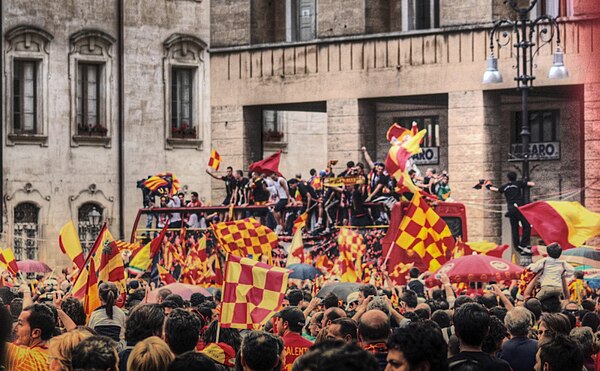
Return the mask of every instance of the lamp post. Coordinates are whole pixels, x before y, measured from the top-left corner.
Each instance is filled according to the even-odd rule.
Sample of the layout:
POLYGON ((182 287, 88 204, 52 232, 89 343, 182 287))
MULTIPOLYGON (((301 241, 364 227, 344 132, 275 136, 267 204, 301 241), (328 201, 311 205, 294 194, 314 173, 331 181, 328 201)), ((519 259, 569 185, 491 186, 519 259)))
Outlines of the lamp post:
POLYGON ((512 45, 516 52, 515 61, 517 89, 521 91, 522 103, 521 153, 522 173, 524 185, 524 204, 530 203, 529 180, 529 167, 530 155, 529 151, 530 135, 528 104, 529 90, 533 85, 535 78, 533 74, 534 64, 533 60, 540 48, 551 41, 556 35, 557 48, 554 54, 553 63, 548 75, 549 79, 563 79, 568 78, 568 73, 563 61, 563 55, 560 45, 560 32, 556 18, 545 15, 540 16, 533 20, 530 19, 529 14, 539 0, 532 0, 524 7, 518 5, 524 1, 512 0, 505 0, 517 14, 517 21, 503 19, 496 21, 490 34, 490 55, 487 61, 487 68, 482 79, 484 84, 502 83, 502 76, 498 70, 498 61, 494 54, 494 43, 499 49, 510 44, 510 34, 514 35, 516 40, 512 45), (541 45, 535 50, 536 45, 534 37, 537 32, 541 45), (502 30, 505 25, 507 29, 502 30))

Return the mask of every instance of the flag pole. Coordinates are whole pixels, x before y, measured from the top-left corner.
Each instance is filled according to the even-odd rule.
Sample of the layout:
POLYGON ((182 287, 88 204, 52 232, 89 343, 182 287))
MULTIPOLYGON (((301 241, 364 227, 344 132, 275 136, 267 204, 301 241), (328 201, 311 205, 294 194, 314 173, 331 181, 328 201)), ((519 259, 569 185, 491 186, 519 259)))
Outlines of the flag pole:
POLYGON ((382 262, 382 266, 386 266, 387 263, 391 254, 392 248, 393 250, 394 243, 392 243, 389 248, 383 263, 382 262))

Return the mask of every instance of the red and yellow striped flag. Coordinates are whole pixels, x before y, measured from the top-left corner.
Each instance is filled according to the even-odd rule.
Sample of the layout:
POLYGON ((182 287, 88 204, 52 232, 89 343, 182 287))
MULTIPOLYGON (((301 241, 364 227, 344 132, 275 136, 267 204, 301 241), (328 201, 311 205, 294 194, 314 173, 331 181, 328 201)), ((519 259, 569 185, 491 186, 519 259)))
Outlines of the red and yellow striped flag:
POLYGON ((214 149, 213 150, 212 148, 211 155, 208 162, 208 166, 212 168, 216 171, 218 171, 221 161, 221 157, 218 152, 214 149))
POLYGON ((302 238, 302 230, 300 229, 295 232, 289 249, 289 253, 287 258, 286 267, 288 267, 293 264, 305 263, 304 248, 302 238))
POLYGON ((2 250, 2 254, 4 261, 3 263, 6 264, 8 270, 12 275, 16 277, 19 272, 19 268, 16 261, 13 251, 9 248, 8 247, 2 250))
POLYGON ((94 310, 98 308, 102 304, 99 297, 98 286, 98 278, 96 273, 96 269, 94 260, 92 259, 89 264, 85 269, 87 270, 86 278, 87 278, 85 287, 84 302, 84 310, 88 318, 94 310))
POLYGON ((429 271, 434 272, 448 260, 448 255, 455 246, 455 241, 447 225, 441 217, 431 208, 417 191, 413 197, 400 224, 393 248, 401 248, 405 250, 409 253, 412 252, 418 255, 429 271))
POLYGON ((565 249, 576 247, 583 245, 585 241, 596 236, 600 235, 600 213, 596 213, 587 209, 578 202, 558 201, 538 201, 518 208, 539 234, 547 245, 556 241, 565 249))
POLYGON ((223 292, 223 297, 219 322, 222 327, 226 328, 249 329, 258 329, 262 327, 281 307, 287 286, 289 270, 282 268, 270 266, 252 259, 239 257, 229 254, 227 259, 223 292))
POLYGON ((158 263, 157 267, 160 279, 166 285, 177 282, 168 270, 161 265, 159 264, 158 263))
POLYGON ((360 282, 362 279, 362 257, 365 246, 363 236, 352 229, 348 228, 341 228, 338 237, 338 243, 340 255, 339 259, 341 279, 342 282, 360 282))
POLYGON ((228 253, 240 256, 267 254, 271 256, 272 249, 278 246, 278 237, 273 231, 261 224, 253 218, 247 218, 245 219, 219 223, 210 225, 223 249, 228 253))
POLYGON ((59 245, 62 252, 68 256, 77 267, 78 269, 82 269, 85 263, 85 259, 79 238, 77 230, 75 227, 74 222, 71 220, 61 228, 59 236, 59 245))
POLYGON ((100 281, 109 282, 114 282, 118 287, 121 293, 126 291, 125 271, 123 259, 119 250, 115 242, 107 229, 106 232, 110 237, 103 244, 101 255, 99 270, 99 275, 98 277, 100 281))

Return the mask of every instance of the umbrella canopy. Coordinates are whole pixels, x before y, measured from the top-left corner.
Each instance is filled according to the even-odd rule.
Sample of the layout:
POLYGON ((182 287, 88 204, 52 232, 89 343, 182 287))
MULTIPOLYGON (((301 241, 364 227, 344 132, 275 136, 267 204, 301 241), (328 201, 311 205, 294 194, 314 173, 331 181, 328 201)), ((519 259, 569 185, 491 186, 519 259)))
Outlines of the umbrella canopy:
POLYGON ((286 268, 292 271, 289 276, 289 278, 292 278, 304 280, 306 279, 313 280, 316 276, 323 275, 318 269, 311 265, 307 264, 302 264, 292 264, 286 268))
POLYGON ((46 263, 34 260, 25 259, 27 260, 17 261, 17 266, 21 272, 30 273, 47 273, 53 271, 46 263))
POLYGON ((600 288, 600 274, 596 273, 598 274, 588 275, 590 276, 585 276, 584 279, 592 289, 595 289, 600 288))
POLYGON ((180 283, 171 283, 173 284, 166 285, 153 290, 148 294, 148 302, 153 303, 157 303, 157 298, 158 292, 162 289, 169 289, 174 294, 180 295, 184 300, 190 300, 192 293, 200 293, 207 297, 212 297, 211 293, 206 289, 200 286, 198 286, 180 283))
POLYGON ((438 278, 440 273, 445 273, 449 278, 451 283, 472 282, 480 282, 501 281, 520 278, 523 268, 519 266, 502 259, 485 255, 467 255, 450 261, 446 263, 433 275, 426 280, 426 284, 430 286, 436 285, 441 283, 438 278))
POLYGON ((317 297, 323 298, 332 291, 336 296, 347 302, 347 297, 350 293, 359 291, 361 284, 357 283, 345 282, 334 282, 325 284, 317 294, 317 297))
POLYGON ((592 247, 587 247, 583 246, 563 251, 562 255, 564 260, 568 262, 573 264, 577 264, 587 266, 593 268, 600 268, 600 249, 592 247))

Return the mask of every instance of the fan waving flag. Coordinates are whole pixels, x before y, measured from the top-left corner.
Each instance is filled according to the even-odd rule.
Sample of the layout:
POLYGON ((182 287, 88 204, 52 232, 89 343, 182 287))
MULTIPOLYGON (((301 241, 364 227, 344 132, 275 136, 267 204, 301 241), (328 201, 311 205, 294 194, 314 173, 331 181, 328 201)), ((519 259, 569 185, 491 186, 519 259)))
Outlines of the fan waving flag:
POLYGON ((211 155, 208 162, 208 166, 212 168, 216 171, 218 171, 221 161, 221 157, 217 151, 213 149, 212 148, 211 155))
POLYGON ((151 191, 151 195, 167 195, 171 196, 176 194, 180 187, 179 179, 173 174, 168 172, 164 173, 158 174, 147 179, 143 184, 147 189, 151 191))
POLYGON ((68 222, 61 228, 59 236, 59 245, 62 252, 70 258, 72 262, 76 265, 78 269, 82 269, 85 263, 85 259, 79 238, 78 233, 76 229, 73 221, 72 220, 68 222))
POLYGON ((302 229, 298 229, 294 234, 289 250, 289 253, 287 258, 286 267, 288 267, 293 264, 303 263, 305 262, 304 249, 302 238, 302 229))
POLYGON ((282 268, 270 266, 252 259, 239 257, 229 254, 226 263, 222 305, 219 321, 221 327, 226 328, 249 329, 259 329, 281 308, 288 282, 289 270, 282 268))
POLYGON ((596 213, 587 209, 578 202, 556 201, 537 201, 518 208, 546 244, 557 242, 565 249, 571 248, 583 245, 585 241, 596 236, 600 235, 600 213, 596 213))
POLYGON ((268 175, 274 173, 280 176, 279 167, 280 159, 281 155, 281 151, 278 152, 270 156, 265 159, 252 163, 249 167, 249 171, 255 171, 259 173, 264 173, 268 175))
POLYGON ((278 237, 273 231, 261 224, 253 218, 247 218, 245 219, 219 223, 211 225, 215 235, 226 252, 239 256, 255 255, 260 254, 268 254, 270 257, 272 249, 278 247, 278 237))
POLYGON ((298 216, 298 217, 293 223, 292 232, 295 236, 297 230, 303 228, 305 228, 308 217, 308 209, 307 211, 298 216))
POLYGON ((447 225, 444 221, 427 203, 420 195, 420 193, 415 193, 400 223, 399 230, 394 244, 399 247, 393 246, 391 248, 401 248, 407 251, 408 255, 415 254, 419 256, 425 266, 429 271, 434 272, 448 260, 448 255, 455 245, 455 241, 447 225))
POLYGON ((5 248, 2 252, 3 257, 10 273, 14 276, 16 276, 19 272, 19 268, 16 261, 13 251, 9 248, 5 248))
POLYGON ((422 130, 413 136, 408 136, 404 134, 403 138, 397 138, 396 142, 392 140, 392 145, 389 150, 385 163, 386 170, 397 180, 399 185, 402 185, 408 189, 413 193, 418 193, 419 189, 414 184, 409 176, 406 164, 409 159, 414 155, 420 153, 421 149, 419 144, 421 140, 425 135, 427 131, 426 130, 422 130))

